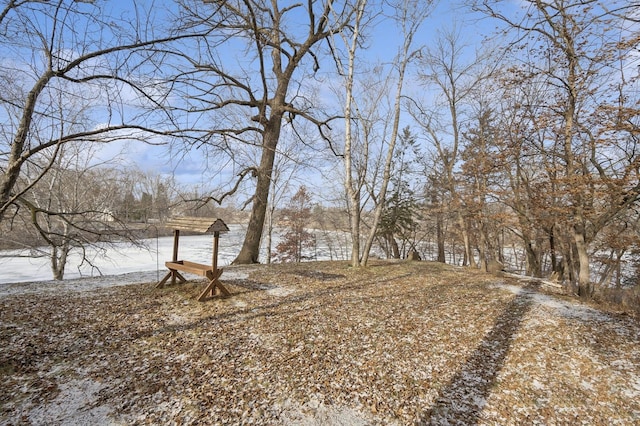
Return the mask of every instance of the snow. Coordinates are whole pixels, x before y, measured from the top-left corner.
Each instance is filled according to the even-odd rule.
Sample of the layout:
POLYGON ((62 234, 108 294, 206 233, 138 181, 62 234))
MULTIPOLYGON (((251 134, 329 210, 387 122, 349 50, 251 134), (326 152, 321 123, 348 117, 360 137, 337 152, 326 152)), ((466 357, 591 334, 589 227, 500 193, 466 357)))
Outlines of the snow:
POLYGON ((281 287, 274 287, 276 288, 269 289, 267 290, 267 294, 274 296, 283 297, 293 293, 294 290, 289 288, 281 287))
POLYGON ((636 377, 634 383, 632 383, 633 390, 629 389, 625 391, 625 395, 630 398, 635 398, 640 397, 640 377, 636 377))
POLYGON ((365 413, 357 410, 346 407, 336 407, 328 406, 313 398, 308 403, 301 406, 288 401, 285 405, 285 410, 283 416, 283 423, 300 426, 365 426, 370 424, 365 413))
MULTIPOLYGON (((164 274, 165 271, 154 271, 150 272, 136 272, 119 275, 107 275, 94 277, 78 278, 70 280, 58 281, 53 280, 43 281, 8 283, 0 284, 0 297, 18 294, 56 294, 62 291, 86 291, 112 287, 153 282, 157 282, 160 275, 156 273, 164 274)), ((227 267, 224 271, 224 275, 225 279, 247 279, 247 273, 240 268, 232 267, 227 267)))
POLYGON ((108 416, 114 411, 107 404, 93 404, 97 399, 98 392, 104 387, 101 383, 88 379, 81 379, 59 384, 60 392, 53 401, 46 402, 30 411, 28 417, 30 424, 43 424, 74 425, 107 424, 114 425, 114 420, 108 416))
POLYGON ((585 321, 591 321, 608 322, 612 321, 611 317, 593 308, 573 302, 563 301, 548 295, 529 290, 519 286, 500 283, 495 286, 502 288, 520 296, 525 296, 529 298, 538 305, 549 308, 561 317, 579 319, 585 321))
MULTIPOLYGON (((482 339, 474 349, 492 355, 482 358, 486 365, 467 364, 461 371, 456 387, 442 397, 452 398, 439 405, 442 410, 434 412, 435 419, 446 422, 457 413, 487 416, 487 424, 500 424, 505 406, 524 416, 532 415, 534 425, 546 414, 535 414, 538 409, 586 421, 592 420, 572 404, 570 397, 606 391, 616 391, 611 400, 622 397, 632 401, 640 397, 640 377, 634 360, 638 360, 637 343, 638 329, 634 323, 618 322, 611 316, 578 302, 552 296, 505 282, 498 282, 487 287, 504 289, 531 302, 524 313, 514 312, 514 320, 517 324, 508 340, 498 340, 495 336, 482 339), (489 392, 485 385, 488 379, 497 390, 489 392), (501 352, 509 350, 503 361, 495 362, 501 352), (554 392, 567 398, 565 407, 561 398, 554 399, 554 392), (514 395, 511 386, 518 386, 519 381, 523 383, 514 395), (512 400, 523 401, 524 406, 515 405, 512 400)), ((50 370, 44 373, 57 378, 60 393, 51 400, 24 413, 28 422, 34 424, 113 424, 114 406, 97 398, 108 388, 117 388, 118 382, 104 383, 87 378, 70 377, 60 370, 50 370)), ((310 394, 307 402, 290 400, 280 401, 284 424, 313 425, 346 425, 373 424, 369 408, 355 403, 349 406, 329 401, 321 395, 310 394)), ((44 280, 33 283, 5 283, 0 285, 0 297, 20 293, 40 293, 89 290, 133 283, 154 282, 160 273, 153 260, 151 270, 68 280, 61 282, 44 280)), ((184 258, 207 263, 211 248, 210 236, 181 238, 184 258), (198 237, 203 240, 201 248, 196 250, 198 237)), ((182 416, 186 410, 183 399, 170 399, 160 391, 153 398, 155 407, 170 417, 182 416)), ((259 332, 260 328, 247 328, 246 334, 239 334, 249 347, 272 346, 270 334, 259 332)), ((286 299, 288 295, 296 293, 298 287, 276 285, 265 279, 260 285, 266 295, 286 299)), ((179 326, 193 320, 190 312, 177 309, 167 310, 162 319, 165 325, 179 326)), ((385 304, 374 304, 366 310, 350 312, 349 319, 363 314, 367 330, 377 323, 369 316, 378 310, 377 318, 386 318, 385 304)), ((416 367, 420 370, 416 377, 430 379, 436 374, 439 358, 426 356, 416 367)), ((230 306, 249 307, 258 312, 255 298, 263 296, 255 291, 228 300, 230 306)), ((456 322, 463 328, 467 326, 466 317, 457 316, 461 310, 452 308, 438 315, 456 322)), ((301 330, 305 338, 292 346, 287 356, 308 350, 309 328, 301 330)), ((225 269, 225 278, 248 278, 247 268, 231 266, 225 269)), ((383 358, 394 355, 387 364, 400 364, 412 358, 385 349, 383 358)), ((175 351, 173 361, 183 366, 192 363, 190 352, 175 351)), ((398 338, 398 348, 408 347, 407 341, 419 345, 421 340, 411 333, 398 338)), ((145 254, 131 251, 122 258, 136 260, 135 266, 143 269, 145 254)), ((133 376, 143 376, 148 369, 147 358, 142 359, 143 364, 132 367, 133 376)), ((436 397, 437 389, 433 389, 419 400, 428 407, 436 397)), ((452 360, 461 357, 460 349, 438 353, 452 360)), ((401 280, 394 284, 398 294, 410 294, 413 287, 403 289, 401 280)), ((170 255, 172 241, 169 237, 168 255, 160 250, 162 260, 170 255)), ((369 341, 361 342, 358 350, 369 349, 369 341)), ((300 299, 300 308, 308 308, 309 300, 300 299)), ((145 422, 147 414, 142 413, 133 420, 145 422)), ((314 342, 321 342, 328 335, 320 333, 314 342)), ((289 324, 300 321, 302 317, 291 317, 289 324)), ((310 359, 316 359, 316 352, 305 355, 310 359)), ((269 299, 270 309, 279 306, 269 299)), ((271 322, 256 320, 255 326, 271 322)), ((277 282, 286 282, 286 276, 280 276, 277 282)), ((408 308, 403 314, 409 315, 415 313, 408 308)), ((314 315, 315 310, 305 311, 305 315, 314 315)), ((640 416, 630 407, 631 416, 640 416)), ((414 326, 421 322, 403 322, 414 326)), ((293 302, 287 299, 287 308, 293 302)), ((424 341, 434 340, 425 336, 424 341)))
MULTIPOLYGON (((173 247, 173 236, 141 240, 143 246, 139 247, 129 243, 117 243, 114 249, 99 250, 92 248, 88 249, 87 257, 94 265, 82 264, 82 260, 79 252, 74 252, 70 255, 65 273, 65 280, 80 278, 129 274, 127 273, 154 272, 164 270, 164 262, 171 259, 173 247)), ((52 276, 48 257, 29 257, 29 251, 10 250, 12 251, 0 251, 0 284, 23 282, 40 282, 50 280, 52 276)), ((207 234, 202 235, 180 237, 179 258, 207 264, 211 262, 213 237, 207 234)), ((218 259, 220 267, 227 265, 238 255, 244 233, 242 225, 229 225, 231 232, 220 235, 218 259)))
POLYGON ((542 390, 546 387, 543 384, 536 379, 535 378, 532 382, 532 388, 536 390, 542 390))
MULTIPOLYGON (((140 277, 138 282, 159 281, 159 274, 164 274, 164 262, 171 259, 173 248, 173 237, 169 236, 141 240, 142 246, 138 246, 128 243, 117 243, 114 248, 107 248, 100 250, 89 248, 86 256, 94 266, 83 263, 79 252, 72 252, 69 257, 65 274, 65 282, 79 278, 112 277, 100 282, 106 285, 117 285, 121 278, 124 284, 131 283, 131 278, 126 274, 133 274, 140 277)), ((0 252, 0 295, 3 291, 2 284, 32 282, 51 284, 52 275, 48 257, 30 257, 29 251, 5 250, 0 252)), ((212 235, 180 236, 179 258, 200 263, 210 264, 212 259, 212 235)), ((221 234, 219 241, 218 264, 221 267, 227 266, 235 259, 241 248, 245 232, 245 225, 229 224, 230 232, 221 234)), ((321 260, 336 259, 336 255, 325 240, 334 237, 318 231, 316 235, 317 246, 306 256, 321 260)), ((274 238, 276 245, 279 235, 276 231, 274 238)), ((261 254, 262 258, 267 257, 264 249, 261 254)))

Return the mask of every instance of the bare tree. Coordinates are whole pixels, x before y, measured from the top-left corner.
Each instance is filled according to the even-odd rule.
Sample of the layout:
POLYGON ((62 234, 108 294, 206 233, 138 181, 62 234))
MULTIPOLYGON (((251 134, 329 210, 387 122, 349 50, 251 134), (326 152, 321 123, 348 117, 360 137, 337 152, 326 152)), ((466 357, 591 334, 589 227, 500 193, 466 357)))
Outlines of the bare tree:
POLYGON ((18 217, 28 225, 24 228, 36 234, 32 241, 31 252, 33 256, 49 256, 53 279, 63 280, 69 254, 74 250, 81 255, 81 263, 92 264, 93 260, 87 253, 87 249, 93 247, 103 251, 107 246, 102 243, 110 243, 127 239, 135 243, 136 236, 129 231, 126 223, 119 220, 116 214, 119 201, 118 195, 121 189, 121 175, 119 171, 101 163, 96 164, 93 159, 96 148, 87 143, 68 143, 60 148, 59 154, 46 175, 40 176, 41 165, 29 163, 23 179, 27 180, 32 179, 38 182, 24 182, 32 189, 20 199, 25 214, 18 213, 18 217), (33 175, 28 174, 33 169, 33 175))
POLYGON ((604 227, 639 200, 640 190, 637 180, 637 158, 626 149, 630 141, 637 137, 638 123, 632 116, 638 112, 631 104, 635 99, 634 79, 628 77, 632 47, 637 40, 637 32, 624 24, 637 17, 638 4, 619 1, 602 2, 597 0, 583 1, 554 0, 550 1, 533 0, 522 3, 519 16, 505 14, 497 7, 500 2, 492 1, 477 2, 479 9, 506 24, 516 37, 511 51, 526 51, 528 60, 517 67, 520 82, 526 82, 534 78, 543 79, 547 96, 537 109, 538 122, 548 129, 541 143, 549 162, 554 164, 548 181, 560 212, 554 231, 561 236, 563 259, 570 282, 581 296, 590 297, 593 293, 590 264, 590 246, 604 227))
POLYGON ((421 59, 422 68, 420 72, 421 78, 426 88, 434 88, 436 94, 435 101, 426 100, 412 103, 411 114, 424 131, 426 136, 433 147, 441 167, 441 179, 451 199, 451 205, 456 215, 458 228, 463 240, 466 263, 473 267, 477 266, 474 256, 466 218, 466 207, 460 194, 455 174, 459 163, 463 140, 462 135, 463 129, 469 122, 471 113, 470 105, 481 81, 491 72, 492 68, 488 62, 488 53, 477 52, 469 60, 467 55, 468 47, 464 45, 459 31, 454 28, 440 34, 433 48, 424 49, 421 59))
POLYGON ((543 259, 547 245, 551 264, 551 273, 560 273, 561 266, 556 255, 557 249, 557 225, 561 220, 562 213, 558 209, 560 203, 556 189, 554 176, 560 168, 557 162, 558 157, 550 152, 550 147, 547 142, 551 131, 545 124, 545 120, 540 113, 540 106, 551 96, 543 78, 539 76, 528 78, 526 83, 518 78, 519 73, 507 68, 504 72, 494 74, 493 81, 486 83, 501 89, 494 91, 495 99, 493 104, 497 112, 495 118, 497 122, 493 127, 496 132, 491 136, 493 147, 499 168, 499 184, 493 194, 505 206, 508 212, 510 233, 518 238, 525 256, 526 274, 533 276, 543 276, 543 259))
POLYGON ((500 219, 503 212, 503 206, 497 203, 497 199, 494 195, 498 169, 502 160, 499 149, 500 143, 494 139, 500 137, 500 133, 496 127, 495 113, 486 101, 479 99, 476 108, 476 125, 470 123, 468 129, 464 134, 465 146, 461 153, 462 164, 459 173, 460 177, 461 195, 464 200, 471 228, 476 236, 476 245, 479 257, 480 269, 487 271, 491 262, 500 261, 500 232, 503 228, 500 219))
MULTIPOLYGON (((345 186, 351 223, 352 243, 352 251, 351 262, 352 266, 366 266, 371 248, 376 236, 377 230, 385 203, 387 190, 391 174, 391 166, 398 137, 401 114, 403 89, 407 67, 420 50, 414 48, 414 36, 431 11, 432 1, 401 0, 389 5, 394 14, 388 19, 397 25, 400 30, 401 43, 388 76, 382 79, 382 83, 370 86, 371 92, 358 99, 354 98, 355 68, 360 40, 360 31, 363 26, 367 1, 359 2, 356 23, 349 39, 346 35, 343 41, 347 49, 347 66, 338 61, 341 74, 345 76, 345 186), (373 203, 373 213, 366 241, 360 254, 360 231, 361 215, 364 208, 362 190, 363 186, 368 186, 368 195, 373 203), (380 155, 377 162, 373 161, 374 153, 373 140, 376 125, 388 126, 389 131, 383 132, 384 147, 378 151, 380 155), (354 140, 357 134, 352 128, 352 120, 358 124, 361 141, 357 147, 354 140), (381 112, 386 98, 391 106, 385 113, 381 112), (359 168, 354 166, 354 158, 357 154, 360 158, 359 168), (368 166, 371 161, 376 163, 373 169, 368 166), (385 114, 384 120, 373 117, 381 117, 385 114), (396 89, 389 89, 393 84, 396 89), (368 114, 361 114, 366 110, 368 114)), ((366 87, 368 83, 362 82, 360 87, 366 87)))
MULTIPOLYGON (((191 70, 182 68, 176 80, 185 91, 185 111, 201 113, 210 128, 200 139, 190 146, 206 146, 212 155, 234 158, 236 147, 243 144, 253 145, 259 152, 260 159, 258 165, 240 168, 239 178, 255 177, 251 214, 243 245, 234 263, 257 263, 267 208, 275 159, 283 125, 290 126, 294 134, 298 120, 311 122, 316 126, 321 138, 326 130, 327 118, 318 118, 318 106, 304 95, 305 78, 311 80, 320 66, 320 46, 330 35, 338 33, 350 22, 352 12, 349 2, 337 4, 332 0, 312 1, 284 6, 274 0, 227 1, 212 1, 202 5, 183 2, 182 31, 202 28, 210 31, 208 35, 187 49, 183 59, 191 63, 191 70), (223 59, 220 52, 227 53, 223 59)), ((219 201, 237 188, 237 183, 232 189, 221 196, 211 198, 219 201)))
POLYGON ((421 25, 431 12, 433 2, 425 0, 400 0, 392 5, 394 12, 393 20, 400 29, 402 43, 393 62, 396 74, 395 91, 390 112, 391 130, 388 136, 388 141, 379 190, 377 194, 372 194, 375 205, 372 223, 363 251, 361 264, 366 266, 385 204, 387 190, 391 176, 392 163, 399 133, 402 104, 403 90, 407 69, 411 61, 420 54, 421 49, 414 48, 414 38, 421 25))
MULTIPOLYGON (((345 102, 344 114, 345 130, 344 160, 345 174, 345 185, 347 208, 349 215, 352 244, 351 245, 351 264, 354 268, 360 265, 360 241, 361 203, 363 180, 366 175, 366 170, 361 170, 357 182, 354 178, 354 133, 352 129, 352 122, 354 94, 355 69, 357 54, 361 41, 361 33, 367 7, 367 0, 359 0, 356 4, 356 12, 351 34, 341 34, 344 44, 347 48, 347 65, 343 64, 340 57, 336 55, 336 61, 340 74, 344 76, 345 102)), ((360 167, 365 168, 367 164, 366 158, 362 163, 360 167)))
POLYGON ((0 99, 3 119, 0 128, 0 221, 11 211, 17 211, 22 200, 52 167, 65 144, 80 141, 84 143, 107 143, 117 141, 162 142, 156 137, 177 134, 179 130, 165 106, 167 90, 162 88, 153 77, 154 68, 147 66, 150 57, 158 56, 164 46, 188 35, 157 37, 153 28, 162 29, 152 10, 137 10, 141 7, 137 2, 135 13, 119 13, 106 3, 58 0, 54 1, 7 1, 0 15, 0 81, 4 89, 0 99), (20 179, 26 166, 31 164, 30 179, 20 179), (153 25, 147 25, 147 20, 155 21, 153 25))

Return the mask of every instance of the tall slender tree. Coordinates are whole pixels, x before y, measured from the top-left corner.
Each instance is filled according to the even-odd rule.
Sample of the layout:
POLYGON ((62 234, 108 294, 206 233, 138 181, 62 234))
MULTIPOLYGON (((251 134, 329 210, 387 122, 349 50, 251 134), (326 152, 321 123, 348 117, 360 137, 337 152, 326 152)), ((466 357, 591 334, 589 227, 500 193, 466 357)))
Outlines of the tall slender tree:
POLYGON ((434 46, 427 49, 422 53, 420 76, 425 87, 434 88, 437 94, 434 101, 422 101, 413 103, 411 111, 414 118, 423 130, 434 150, 441 169, 441 178, 451 200, 451 206, 456 217, 459 232, 462 237, 465 251, 465 262, 473 267, 477 266, 472 250, 472 244, 469 232, 466 207, 456 177, 456 170, 460 163, 460 154, 463 142, 463 129, 468 125, 472 112, 470 106, 481 83, 493 70, 488 52, 479 51, 472 55, 468 54, 469 46, 465 44, 460 31, 452 28, 440 34, 434 46))
POLYGON ((386 18, 400 29, 400 45, 387 75, 380 84, 372 85, 368 82, 358 82, 355 70, 359 54, 361 26, 365 25, 365 9, 377 6, 364 1, 360 2, 355 26, 350 38, 345 38, 344 43, 347 48, 347 65, 343 66, 342 62, 338 61, 339 70, 345 77, 345 150, 344 155, 345 177, 345 188, 351 225, 352 243, 351 263, 353 267, 366 266, 385 204, 386 194, 391 176, 391 168, 399 134, 405 79, 408 67, 421 49, 415 47, 414 38, 418 30, 431 12, 432 2, 416 0, 399 0, 385 5, 383 10, 391 10, 392 14, 386 18), (373 212, 368 234, 361 251, 360 242, 361 235, 360 226, 364 207, 362 189, 368 187, 368 197, 373 203, 373 212), (363 96, 357 100, 354 96, 354 85, 360 85, 363 90, 363 96), (373 140, 379 136, 383 141, 376 157, 373 140), (360 169, 353 159, 360 156, 360 169), (385 129, 381 131, 375 127, 380 125, 385 129), (361 138, 360 144, 356 144, 357 137, 361 138), (365 93, 367 86, 373 91, 365 93), (369 114, 361 114, 366 109, 369 114), (372 121, 372 117, 381 118, 372 121))
POLYGON ((188 146, 205 147, 213 154, 233 158, 238 145, 253 145, 259 151, 259 162, 254 165, 241 165, 240 177, 256 177, 255 186, 251 200, 251 213, 244 241, 234 264, 259 262, 259 251, 271 188, 274 165, 283 126, 290 126, 294 135, 298 120, 310 122, 317 126, 321 138, 326 131, 327 117, 320 118, 319 108, 305 94, 304 85, 311 81, 321 65, 322 43, 331 35, 339 33, 351 22, 352 9, 350 1, 337 3, 332 0, 319 0, 283 5, 276 0, 232 0, 195 3, 183 1, 179 32, 208 31, 207 36, 185 49, 184 58, 192 66, 186 71, 180 63, 177 69, 176 82, 184 92, 184 110, 192 114, 199 112, 203 115, 199 120, 209 125, 200 138, 188 146))

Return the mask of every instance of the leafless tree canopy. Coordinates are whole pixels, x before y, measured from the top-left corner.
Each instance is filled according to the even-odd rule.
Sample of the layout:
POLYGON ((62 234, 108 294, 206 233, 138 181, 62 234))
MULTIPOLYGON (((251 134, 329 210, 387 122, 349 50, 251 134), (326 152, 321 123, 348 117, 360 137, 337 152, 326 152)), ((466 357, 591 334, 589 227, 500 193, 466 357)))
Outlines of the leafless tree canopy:
POLYGON ((121 221, 146 220, 151 210, 162 221, 174 202, 186 202, 192 209, 210 209, 242 193, 241 207, 249 207, 248 229, 235 263, 257 263, 265 221, 270 237, 278 212, 277 200, 287 199, 285 187, 311 165, 328 169, 323 188, 340 188, 337 196, 350 236, 351 266, 363 266, 379 241, 390 255, 399 256, 397 225, 391 214, 411 194, 402 240, 424 257, 487 269, 499 263, 532 275, 558 278, 578 294, 591 298, 599 287, 634 282, 635 266, 625 258, 638 251, 640 224, 638 205, 640 194, 638 56, 640 3, 621 1, 470 0, 460 3, 458 11, 472 13, 478 28, 488 28, 485 39, 470 38, 464 22, 441 29, 432 38, 421 38, 433 24, 431 1, 317 0, 295 3, 272 0, 182 0, 163 4, 136 2, 130 9, 104 1, 3 1, 0 18, 0 222, 28 220, 43 239, 63 248, 66 223, 84 237, 106 201, 85 194, 91 204, 49 199, 44 193, 64 192, 82 179, 101 186, 97 165, 87 154, 113 143, 167 144, 176 164, 180 156, 192 155, 220 185, 199 190, 171 190, 157 182, 139 193, 125 188, 118 203, 134 207, 115 210, 121 221), (375 51, 376 34, 394 28, 393 49, 375 51))

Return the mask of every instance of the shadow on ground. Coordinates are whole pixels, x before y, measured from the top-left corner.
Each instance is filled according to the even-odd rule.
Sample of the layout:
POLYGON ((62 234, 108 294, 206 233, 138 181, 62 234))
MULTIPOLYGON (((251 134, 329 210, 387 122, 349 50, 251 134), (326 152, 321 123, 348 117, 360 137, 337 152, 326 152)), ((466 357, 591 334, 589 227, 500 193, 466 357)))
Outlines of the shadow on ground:
POLYGON ((498 375, 503 367, 513 340, 525 316, 533 302, 530 296, 531 285, 514 298, 496 320, 493 327, 447 385, 442 388, 436 401, 423 415, 416 424, 421 425, 438 424, 455 424, 474 425, 479 423, 481 414, 495 384, 498 375))

